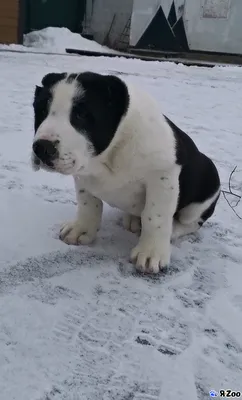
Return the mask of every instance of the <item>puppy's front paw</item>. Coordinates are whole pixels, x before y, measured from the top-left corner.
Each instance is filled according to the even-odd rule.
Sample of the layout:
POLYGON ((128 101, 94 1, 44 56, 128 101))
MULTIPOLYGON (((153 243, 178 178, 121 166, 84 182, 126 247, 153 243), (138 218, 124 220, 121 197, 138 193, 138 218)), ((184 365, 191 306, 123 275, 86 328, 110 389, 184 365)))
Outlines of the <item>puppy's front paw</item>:
POLYGON ((130 214, 124 214, 123 219, 123 225, 125 229, 133 233, 135 233, 139 235, 141 231, 141 218, 130 214))
POLYGON ((96 239, 97 233, 97 229, 86 225, 79 221, 71 221, 73 222, 68 222, 62 225, 61 229, 60 230, 59 238, 64 242, 69 245, 86 245, 90 244, 96 239))
POLYGON ((144 273, 158 274, 159 270, 168 266, 170 262, 170 252, 171 254, 170 244, 160 244, 160 245, 152 243, 152 240, 144 240, 139 242, 137 246, 132 250, 131 255, 131 260, 135 265, 137 270, 144 273))

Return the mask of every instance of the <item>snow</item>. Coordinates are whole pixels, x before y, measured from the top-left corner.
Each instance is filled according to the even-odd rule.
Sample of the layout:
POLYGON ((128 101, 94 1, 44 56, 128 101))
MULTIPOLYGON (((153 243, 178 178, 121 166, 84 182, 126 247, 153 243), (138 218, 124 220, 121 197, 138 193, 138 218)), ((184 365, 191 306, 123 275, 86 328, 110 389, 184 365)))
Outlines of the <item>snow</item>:
POLYGON ((80 50, 100 52, 109 53, 117 53, 116 51, 105 46, 103 46, 94 41, 86 39, 79 34, 71 32, 69 29, 62 27, 63 28, 52 27, 48 27, 38 31, 33 31, 29 33, 24 35, 23 45, 12 44, 8 45, 0 44, 0 50, 8 50, 24 52, 28 51, 32 52, 59 53, 66 53, 66 48, 78 49, 80 50))
MULTIPOLYGON (((233 186, 236 193, 241 193, 241 159, 242 137, 241 131, 242 69, 236 67, 208 69, 165 63, 118 59, 82 57, 0 52, 0 85, 1 89, 0 124, 1 147, 0 152, 1 237, 0 246, 0 382, 1 400, 204 400, 209 398, 209 391, 223 389, 242 390, 242 294, 241 290, 242 274, 242 223, 221 197, 215 214, 199 233, 173 243, 171 267, 158 277, 143 277, 135 273, 128 261, 130 251, 137 239, 133 234, 124 231, 119 222, 119 212, 106 206, 102 228, 96 243, 88 247, 70 247, 58 240, 58 230, 61 223, 74 217, 76 211, 73 179, 45 172, 32 172, 30 165, 30 154, 33 132, 32 104, 34 85, 39 84, 43 75, 51 71, 80 71, 90 69, 97 72, 113 73, 144 87, 159 101, 161 110, 190 134, 203 151, 213 158, 218 167, 223 185, 227 189, 229 175, 234 166, 239 166, 233 178, 233 186)), ((236 211, 242 215, 242 205, 236 211)))

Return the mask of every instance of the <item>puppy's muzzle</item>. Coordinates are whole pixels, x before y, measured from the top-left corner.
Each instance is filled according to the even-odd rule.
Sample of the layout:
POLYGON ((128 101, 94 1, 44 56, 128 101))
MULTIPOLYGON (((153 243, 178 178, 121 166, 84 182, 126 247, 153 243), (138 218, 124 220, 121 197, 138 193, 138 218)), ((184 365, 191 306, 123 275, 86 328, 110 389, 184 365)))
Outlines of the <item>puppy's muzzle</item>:
POLYGON ((59 144, 59 141, 51 141, 44 139, 37 139, 33 144, 33 151, 37 158, 44 164, 51 167, 53 166, 53 161, 59 157, 59 152, 58 148, 59 144))

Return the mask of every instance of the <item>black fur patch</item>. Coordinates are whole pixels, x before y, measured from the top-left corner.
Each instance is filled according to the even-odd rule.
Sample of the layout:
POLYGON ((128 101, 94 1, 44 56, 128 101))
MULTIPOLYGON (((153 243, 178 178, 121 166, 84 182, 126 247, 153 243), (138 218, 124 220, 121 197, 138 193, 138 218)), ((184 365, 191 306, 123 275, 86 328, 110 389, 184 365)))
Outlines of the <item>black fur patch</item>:
POLYGON ((67 74, 68 73, 49 73, 43 77, 42 82, 41 82, 43 86, 49 89, 57 83, 62 80, 66 78, 67 74))
MULTIPOLYGON (((177 210, 178 211, 193 202, 201 203, 210 198, 219 190, 220 184, 220 178, 216 167, 210 158, 200 152, 191 138, 166 117, 165 118, 172 130, 176 141, 176 163, 181 166, 181 171, 179 179, 180 188, 179 199, 177 210)), ((209 208, 208 215, 211 211, 213 213, 217 201, 209 208)), ((205 213, 203 220, 207 219, 205 213)))
POLYGON ((84 94, 76 97, 71 111, 70 122, 77 131, 81 132, 85 132, 93 147, 96 155, 102 153, 110 144, 114 136, 120 122, 122 118, 127 112, 129 104, 129 96, 127 87, 124 82, 115 76, 106 76, 89 72, 78 74, 71 74, 68 78, 70 81, 75 79, 78 84, 80 84, 80 88, 84 90, 84 94))
POLYGON ((36 134, 36 132, 38 128, 47 116, 48 115, 49 105, 52 99, 52 95, 50 91, 51 90, 46 89, 48 88, 36 86, 34 97, 33 107, 34 109, 34 130, 36 134))
POLYGON ((207 210, 205 210, 201 216, 202 222, 203 223, 213 215, 216 205, 220 196, 220 193, 213 203, 209 206, 207 210))
POLYGON ((34 128, 35 134, 41 123, 47 118, 50 102, 51 104, 52 96, 51 89, 54 85, 67 76, 67 73, 49 73, 43 77, 41 82, 43 86, 36 86, 34 96, 33 109, 34 107, 34 128))

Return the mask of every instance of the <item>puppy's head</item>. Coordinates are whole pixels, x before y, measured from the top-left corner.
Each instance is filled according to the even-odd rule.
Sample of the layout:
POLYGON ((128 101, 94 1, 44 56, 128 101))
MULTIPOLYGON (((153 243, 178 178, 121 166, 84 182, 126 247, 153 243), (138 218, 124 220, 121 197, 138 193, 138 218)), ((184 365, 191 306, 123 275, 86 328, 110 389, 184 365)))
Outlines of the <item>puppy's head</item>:
POLYGON ((124 82, 115 76, 108 76, 87 72, 77 74, 51 73, 43 77, 41 87, 36 86, 33 105, 34 111, 34 122, 35 134, 32 149, 32 164, 35 171, 40 168, 68 175, 79 174, 87 168, 90 159, 102 153, 111 143, 122 117, 126 114, 129 104, 129 97, 128 90, 124 82))

